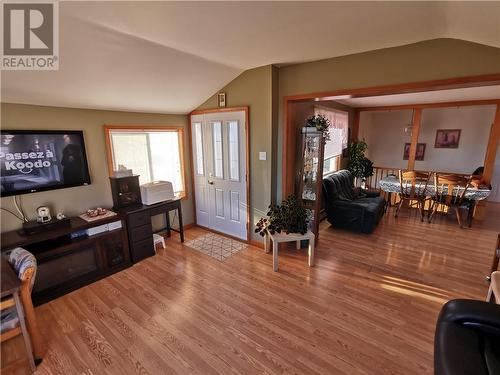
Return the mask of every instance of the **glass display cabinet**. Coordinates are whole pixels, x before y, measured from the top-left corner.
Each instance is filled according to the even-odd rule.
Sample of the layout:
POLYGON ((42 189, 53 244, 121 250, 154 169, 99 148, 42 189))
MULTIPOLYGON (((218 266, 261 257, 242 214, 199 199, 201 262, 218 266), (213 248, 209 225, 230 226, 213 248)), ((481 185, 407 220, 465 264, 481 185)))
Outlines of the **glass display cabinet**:
POLYGON ((317 242, 318 237, 319 215, 321 208, 322 178, 323 174, 323 166, 324 146, 325 140, 322 132, 310 127, 305 127, 301 129, 298 147, 299 152, 297 162, 296 185, 295 189, 297 197, 301 200, 304 206, 311 211, 311 215, 310 230, 315 234, 317 242))

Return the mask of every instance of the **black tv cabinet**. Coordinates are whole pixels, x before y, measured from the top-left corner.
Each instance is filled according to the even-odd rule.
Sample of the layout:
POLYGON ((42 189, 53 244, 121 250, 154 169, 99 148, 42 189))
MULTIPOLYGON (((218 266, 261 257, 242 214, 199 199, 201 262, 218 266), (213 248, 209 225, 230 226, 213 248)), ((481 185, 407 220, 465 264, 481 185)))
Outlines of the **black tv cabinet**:
POLYGON ((39 305, 126 268, 131 265, 126 226, 126 221, 122 214, 92 222, 88 222, 78 217, 71 218, 69 227, 55 228, 37 234, 27 235, 22 231, 12 231, 1 234, 1 254, 16 247, 22 247, 33 253, 37 259, 38 269, 32 294, 33 304, 39 305), (70 234, 119 220, 123 223, 121 228, 91 236, 72 238, 70 234))

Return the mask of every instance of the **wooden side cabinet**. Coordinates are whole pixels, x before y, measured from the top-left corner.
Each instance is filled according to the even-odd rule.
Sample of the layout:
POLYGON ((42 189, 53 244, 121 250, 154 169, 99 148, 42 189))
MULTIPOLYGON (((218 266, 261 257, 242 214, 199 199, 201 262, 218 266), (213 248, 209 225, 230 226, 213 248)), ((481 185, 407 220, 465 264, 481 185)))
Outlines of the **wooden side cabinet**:
POLYGON ((130 266, 131 264, 125 217, 118 215, 111 218, 89 223, 77 217, 71 219, 71 225, 66 228, 55 229, 32 235, 26 235, 18 231, 2 233, 2 252, 20 246, 31 252, 37 258, 38 268, 32 293, 33 304, 39 305, 130 266), (121 220, 123 227, 91 236, 85 236, 73 238, 72 234, 86 229, 121 220))

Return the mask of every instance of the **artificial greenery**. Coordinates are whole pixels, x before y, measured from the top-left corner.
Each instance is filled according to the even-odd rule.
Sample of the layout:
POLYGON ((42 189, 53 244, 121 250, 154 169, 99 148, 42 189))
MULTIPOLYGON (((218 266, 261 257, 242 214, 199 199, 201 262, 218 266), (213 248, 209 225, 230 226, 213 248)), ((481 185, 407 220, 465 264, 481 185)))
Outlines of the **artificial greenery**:
POLYGON ((261 218, 256 225, 255 232, 261 235, 280 233, 283 231, 287 234, 292 233, 299 233, 304 234, 307 232, 310 219, 310 212, 302 206, 298 199, 295 196, 291 195, 279 205, 270 205, 267 214, 267 218, 261 218))
POLYGON ((323 115, 319 114, 311 117, 307 119, 306 123, 306 127, 313 127, 322 132, 324 137, 326 140, 330 140, 329 129, 331 125, 331 124, 330 120, 323 115))
POLYGON ((348 147, 348 155, 349 159, 347 165, 347 169, 352 173, 355 178, 360 178, 364 181, 368 177, 373 176, 373 162, 365 157, 365 152, 368 147, 365 141, 352 142, 348 147))

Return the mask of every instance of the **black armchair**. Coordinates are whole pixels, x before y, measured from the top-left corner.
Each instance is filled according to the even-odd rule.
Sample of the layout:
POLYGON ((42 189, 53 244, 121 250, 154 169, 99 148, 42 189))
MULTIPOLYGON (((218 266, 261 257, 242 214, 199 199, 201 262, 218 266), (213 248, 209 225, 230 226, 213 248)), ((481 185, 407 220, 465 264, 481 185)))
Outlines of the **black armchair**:
POLYGON ((436 328, 434 353, 435 369, 435 375, 500 375, 500 305, 474 300, 452 300, 444 305, 439 316, 436 328))
POLYGON ((385 200, 379 196, 379 192, 368 191, 354 188, 354 179, 350 171, 346 170, 342 170, 332 174, 323 180, 323 195, 325 199, 325 208, 328 220, 333 226, 365 233, 371 233, 375 228, 384 213, 385 205, 385 200))

